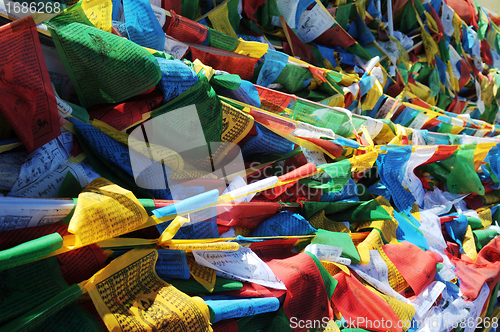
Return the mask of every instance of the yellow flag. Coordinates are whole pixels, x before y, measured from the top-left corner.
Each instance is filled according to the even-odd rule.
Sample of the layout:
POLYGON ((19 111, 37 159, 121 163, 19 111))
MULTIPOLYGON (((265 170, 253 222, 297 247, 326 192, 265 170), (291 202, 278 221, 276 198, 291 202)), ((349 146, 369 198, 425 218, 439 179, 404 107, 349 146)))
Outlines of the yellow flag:
POLYGON ((491 211, 488 207, 488 209, 484 209, 482 212, 478 213, 480 219, 484 228, 487 228, 492 225, 492 216, 491 211))
POLYGON ((85 14, 92 24, 99 29, 107 32, 111 32, 112 24, 112 0, 83 0, 81 6, 85 14))
POLYGON ((434 55, 439 55, 437 56, 441 57, 438 46, 430 34, 424 29, 422 29, 422 34, 421 32, 422 39, 426 54, 427 62, 430 66, 431 65, 434 59, 434 55))
POLYGON ((477 253, 476 246, 473 233, 472 234, 472 229, 470 225, 468 225, 467 228, 464 238, 463 244, 463 248, 465 252, 466 255, 474 261, 477 257, 477 253))
POLYGON ((368 264, 370 261, 370 255, 369 250, 376 250, 383 245, 383 241, 379 231, 377 229, 373 229, 369 234, 357 247, 358 253, 360 257, 360 264, 368 264))
POLYGON ((213 292, 216 280, 216 270, 199 264, 196 261, 193 254, 190 252, 186 254, 187 262, 190 272, 194 279, 202 285, 206 289, 210 292, 213 292))
POLYGON ((240 38, 239 37, 237 46, 234 52, 240 54, 245 55, 256 58, 260 58, 267 53, 267 52, 269 45, 265 43, 258 42, 252 41, 246 41, 240 38))
POLYGON ((364 154, 355 156, 349 159, 349 160, 351 164, 351 172, 354 173, 362 172, 368 170, 372 167, 376 160, 378 156, 378 152, 374 150, 368 150, 370 151, 364 154))
POLYGON ((410 91, 420 99, 424 101, 429 104, 434 105, 433 98, 431 98, 430 93, 430 89, 427 87, 423 85, 418 82, 415 83, 417 84, 409 83, 408 86, 410 89, 410 91))
POLYGON ((495 83, 495 78, 493 75, 493 79, 491 83, 486 77, 483 77, 482 81, 480 83, 481 92, 481 96, 483 101, 486 106, 490 106, 495 99, 495 97, 497 93, 497 87, 495 83))
POLYGON ((342 271, 349 275, 350 275, 350 271, 348 267, 342 264, 326 261, 319 261, 328 272, 329 274, 333 276, 338 273, 342 271))
POLYGON ((168 226, 163 232, 158 240, 158 244, 161 245, 165 243, 168 243, 176 234, 181 227, 185 224, 190 222, 189 216, 188 218, 187 218, 180 216, 176 216, 168 226))
POLYGON ((424 12, 427 19, 427 24, 430 30, 434 33, 439 33, 439 29, 437 24, 433 17, 432 16, 429 12, 426 11, 424 12))
POLYGON ((332 107, 341 107, 343 108, 345 104, 344 103, 344 96, 339 93, 336 94, 320 101, 320 103, 325 104, 332 107))
POLYGON ((454 16, 452 21, 453 23, 454 31, 453 36, 457 41, 460 40, 460 36, 462 32, 462 27, 461 20, 457 13, 454 13, 454 16))
POLYGON ((201 298, 189 296, 159 278, 155 271, 155 266, 159 253, 153 249, 134 249, 115 259, 107 266, 96 274, 85 284, 85 288, 88 292, 99 314, 110 331, 212 331, 210 324, 210 313, 207 305, 201 298))
POLYGON ((97 178, 90 183, 79 195, 74 214, 69 223, 68 231, 75 235, 75 246, 78 247, 104 240, 124 234, 133 230, 145 222, 148 218, 147 212, 134 195, 133 193, 112 183, 104 178, 97 178))
POLYGON ((475 170, 477 172, 479 168, 482 164, 484 159, 488 153, 496 144, 497 143, 478 143, 476 147, 473 158, 474 162, 475 170))
POLYGON ((389 38, 397 45, 399 53, 399 57, 398 62, 402 62, 404 63, 407 70, 410 70, 411 66, 409 55, 405 48, 397 38, 390 36, 389 38))
POLYGON ((367 93, 362 104, 362 109, 363 111, 372 110, 379 99, 383 94, 383 88, 380 83, 378 79, 375 79, 375 83, 373 86, 367 93))
POLYGON ((213 10, 209 12, 208 16, 212 25, 214 29, 234 38, 238 38, 229 20, 228 15, 229 14, 227 6, 227 1, 217 7, 213 10))

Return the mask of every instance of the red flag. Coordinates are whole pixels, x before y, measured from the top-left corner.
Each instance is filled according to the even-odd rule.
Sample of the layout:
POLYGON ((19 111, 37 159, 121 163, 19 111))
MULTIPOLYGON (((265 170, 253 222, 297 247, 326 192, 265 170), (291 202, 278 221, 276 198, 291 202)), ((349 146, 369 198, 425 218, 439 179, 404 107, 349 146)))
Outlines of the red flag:
POLYGON ((296 35, 289 27, 286 22, 282 18, 281 23, 282 23, 287 41, 283 41, 283 51, 288 54, 298 58, 311 64, 316 64, 316 61, 312 52, 310 48, 305 46, 296 35))
MULTIPOLYGON (((302 320, 322 321, 324 317, 331 319, 333 318, 333 311, 331 308, 327 294, 325 285, 319 270, 312 258, 307 253, 300 253, 292 257, 280 260, 274 259, 267 263, 279 279, 285 284, 287 291, 283 307, 286 314, 289 319, 293 317, 302 320)), ((308 329, 297 326, 293 331, 305 331, 308 329)))
POLYGON ((436 41, 437 42, 439 42, 442 38, 443 40, 443 35, 444 27, 439 16, 435 10, 433 6, 430 6, 430 10, 431 14, 437 25, 439 33, 439 35, 436 41))
POLYGON ((274 90, 255 85, 259 94, 261 101, 261 108, 268 111, 276 113, 280 113, 286 108, 287 108, 293 96, 291 95, 274 90))
POLYGON ((123 103, 116 105, 102 106, 104 105, 96 105, 89 107, 88 111, 91 119, 97 119, 102 121, 121 131, 142 120, 142 114, 153 110, 161 105, 163 100, 163 94, 157 90, 154 91, 145 95, 139 95, 123 103))
POLYGON ((341 156, 343 152, 343 147, 331 141, 323 139, 318 138, 302 137, 297 136, 297 137, 310 142, 320 147, 321 147, 335 157, 337 157, 341 156))
POLYGON ((317 38, 313 42, 318 44, 332 47, 337 46, 346 48, 352 46, 357 41, 353 37, 348 34, 339 24, 327 30, 317 38))
POLYGON ((452 99, 452 102, 448 107, 447 111, 457 114, 461 114, 465 105, 465 102, 461 102, 457 96, 456 98, 452 99))
POLYGON ((478 255, 475 262, 467 262, 449 254, 449 256, 456 268, 456 272, 457 276, 460 280, 460 288, 467 300, 475 300, 478 296, 485 281, 491 290, 500 280, 500 237, 496 237, 481 250, 478 255))
POLYGON ((213 324, 212 327, 214 332, 236 332, 238 331, 238 327, 237 320, 235 319, 226 319, 213 324))
POLYGON ((168 11, 172 10, 178 13, 182 12, 181 11, 181 0, 161 0, 161 7, 166 10, 168 11))
POLYGON ((243 288, 239 290, 236 290, 224 293, 225 295, 232 296, 251 298, 274 297, 279 298, 287 292, 285 290, 281 290, 269 288, 263 286, 258 284, 243 282, 243 288))
POLYGON ((204 64, 210 66, 215 69, 226 71, 238 75, 245 80, 250 80, 253 75, 255 65, 259 59, 246 56, 208 46, 198 45, 191 45, 190 48, 193 59, 199 59, 204 64))
POLYGON ((279 203, 269 202, 243 202, 232 205, 230 203, 226 204, 222 204, 217 206, 218 213, 217 222, 220 225, 235 227, 240 227, 253 229, 257 228, 260 224, 274 215, 281 209, 281 205, 279 203))
POLYGON ((191 43, 200 44, 207 38, 208 34, 208 28, 200 23, 195 22, 191 20, 178 15, 173 11, 171 10, 169 15, 166 16, 166 21, 163 27, 164 32, 168 35, 180 41, 185 42, 191 43))
POLYGON ((457 146, 453 146, 439 145, 436 150, 436 151, 430 159, 426 162, 421 165, 425 165, 430 164, 437 162, 435 161, 440 161, 445 159, 449 157, 456 151, 458 147, 457 146))
POLYGON ((383 245, 383 250, 394 265, 413 290, 416 295, 420 294, 434 279, 436 271, 436 264, 440 261, 436 255, 431 251, 424 251, 415 245, 404 240, 400 245, 392 244, 383 245))
POLYGON ((481 41, 481 56, 484 62, 485 63, 490 66, 493 66, 493 60, 491 52, 491 48, 490 48, 489 44, 486 39, 485 39, 481 41))
POLYGON ((251 243, 250 247, 254 253, 255 253, 264 261, 269 261, 273 259, 283 259, 291 257, 297 254, 291 251, 297 240, 296 238, 286 238, 284 239, 276 239, 251 243))
POLYGON ((58 117, 57 104, 54 92, 43 56, 36 26, 31 15, 0 27, 0 42, 3 46, 0 50, 0 95, 2 99, 0 103, 0 112, 8 122, 29 152, 38 148, 59 136, 61 132, 58 117))
POLYGON ((471 0, 445 0, 448 6, 452 8, 468 26, 472 25, 477 29, 478 28, 477 23, 477 18, 475 12, 476 12, 474 4, 471 0))
POLYGON ((265 2, 266 4, 267 0, 243 0, 243 8, 242 13, 244 17, 253 21, 256 23, 258 23, 257 19, 254 16, 254 15, 260 6, 261 7, 265 2))
POLYGON ((390 330, 396 332, 403 332, 402 328, 398 326, 399 318, 390 305, 375 293, 364 286, 352 273, 348 275, 344 272, 339 272, 334 277, 338 282, 331 300, 334 305, 339 311, 347 322, 350 323, 352 328, 384 332, 390 330), (385 320, 385 324, 380 323, 385 320))

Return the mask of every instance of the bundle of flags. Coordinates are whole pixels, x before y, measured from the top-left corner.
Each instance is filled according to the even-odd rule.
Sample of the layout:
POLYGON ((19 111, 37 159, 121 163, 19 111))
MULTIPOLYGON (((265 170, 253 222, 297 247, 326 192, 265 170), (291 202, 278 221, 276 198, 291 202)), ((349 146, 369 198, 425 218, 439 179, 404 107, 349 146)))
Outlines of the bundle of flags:
POLYGON ((223 2, 191 0, 84 0, 75 3, 41 2, 37 12, 17 1, 0 2, 0 96, 0 331, 443 331, 496 331, 500 314, 498 295, 500 280, 500 117, 500 17, 472 0, 333 0, 227 0, 223 2))

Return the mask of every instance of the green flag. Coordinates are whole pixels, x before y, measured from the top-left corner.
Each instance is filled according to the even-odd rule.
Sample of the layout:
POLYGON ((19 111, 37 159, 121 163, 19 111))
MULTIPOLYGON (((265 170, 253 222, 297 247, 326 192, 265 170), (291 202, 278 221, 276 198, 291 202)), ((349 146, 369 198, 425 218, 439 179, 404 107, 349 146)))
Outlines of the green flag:
POLYGON ((439 74, 436 66, 432 71, 430 76, 429 78, 429 82, 430 94, 431 98, 433 98, 437 95, 440 90, 440 87, 439 74))
POLYGON ((79 3, 70 10, 54 17, 47 23, 57 50, 67 72, 76 90, 81 106, 86 107, 101 103, 117 103, 137 95, 155 86, 161 78, 161 72, 155 57, 144 48, 124 38, 98 29, 89 22, 79 3))
POLYGON ((484 40, 489 24, 488 22, 488 18, 487 16, 481 8, 479 11, 479 19, 477 33, 478 38, 480 41, 484 40))

